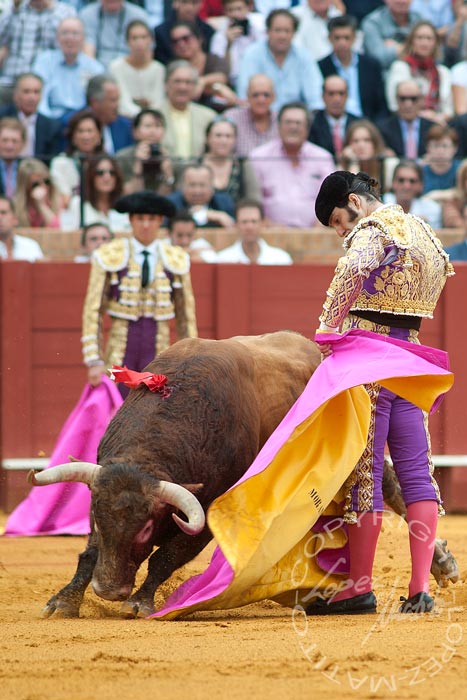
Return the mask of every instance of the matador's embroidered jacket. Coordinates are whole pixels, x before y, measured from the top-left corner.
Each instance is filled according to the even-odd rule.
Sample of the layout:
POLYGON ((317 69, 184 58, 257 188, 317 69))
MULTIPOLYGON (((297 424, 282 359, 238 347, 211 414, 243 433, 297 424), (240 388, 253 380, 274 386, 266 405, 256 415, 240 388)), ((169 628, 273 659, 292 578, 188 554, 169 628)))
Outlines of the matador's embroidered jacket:
POLYGON ((157 246, 157 258, 152 282, 143 288, 141 284, 141 267, 134 257, 133 239, 118 238, 100 247, 94 254, 83 312, 82 346, 85 365, 90 366, 104 362, 108 366, 122 363, 126 351, 129 325, 141 318, 151 318, 157 322, 154 355, 158 354, 170 345, 170 334, 169 321, 175 318, 178 338, 197 337, 197 331, 194 300, 190 275, 190 260, 188 254, 179 247, 160 241, 157 246), (105 312, 113 319, 105 354, 102 341, 102 321, 105 312))
POLYGON ((369 216, 362 219, 344 239, 344 247, 347 252, 338 262, 333 279, 327 293, 320 321, 333 328, 338 328, 347 314, 353 311, 370 311, 400 315, 432 318, 435 307, 448 275, 453 275, 454 271, 440 241, 427 223, 418 217, 405 213, 398 204, 379 208, 369 216))

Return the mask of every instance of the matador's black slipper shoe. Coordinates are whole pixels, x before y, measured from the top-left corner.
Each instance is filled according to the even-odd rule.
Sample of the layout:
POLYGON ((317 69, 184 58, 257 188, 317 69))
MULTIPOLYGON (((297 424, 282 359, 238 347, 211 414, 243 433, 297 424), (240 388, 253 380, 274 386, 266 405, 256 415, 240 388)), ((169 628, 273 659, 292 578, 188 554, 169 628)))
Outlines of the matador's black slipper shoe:
POLYGON ((324 599, 318 599, 305 608, 306 615, 348 615, 376 613, 377 602, 374 593, 370 592, 339 601, 329 602, 324 599))
POLYGON ((427 613, 432 611, 434 607, 434 601, 432 597, 425 592, 422 591, 414 595, 407 599, 401 595, 400 599, 403 603, 399 609, 399 613, 427 613))

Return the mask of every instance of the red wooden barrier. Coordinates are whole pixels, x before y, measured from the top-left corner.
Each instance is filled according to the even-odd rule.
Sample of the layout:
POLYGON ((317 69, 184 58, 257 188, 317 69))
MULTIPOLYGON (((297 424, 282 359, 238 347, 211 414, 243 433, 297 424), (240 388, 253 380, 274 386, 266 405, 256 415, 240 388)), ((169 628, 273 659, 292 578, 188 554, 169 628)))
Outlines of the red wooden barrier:
MULTIPOLYGON (((59 430, 78 399, 86 380, 86 372, 81 363, 80 337, 81 313, 89 269, 87 265, 53 262, 43 263, 5 262, 0 265, 0 330, 0 393, 2 404, 0 424, 0 459, 37 457, 50 455, 59 430)), ((234 265, 207 265, 193 264, 192 277, 195 290, 200 337, 224 338, 240 334, 257 334, 282 329, 296 330, 309 337, 313 336, 327 286, 334 268, 327 265, 299 265, 288 267, 269 267, 234 265)), ((448 281, 434 321, 423 321, 421 342, 449 350, 456 383, 440 410, 430 421, 434 454, 467 454, 467 431, 465 425, 464 397, 467 393, 467 375, 464 371, 464 358, 467 336, 462 310, 467 296, 467 267, 459 263, 456 277, 448 281)), ((442 477, 451 509, 467 510, 467 468, 443 469, 442 477)), ((19 476, 2 470, 0 474, 0 506, 11 508, 21 495, 22 490, 18 483, 19 476), (12 489, 15 483, 17 490, 12 497, 12 489)))

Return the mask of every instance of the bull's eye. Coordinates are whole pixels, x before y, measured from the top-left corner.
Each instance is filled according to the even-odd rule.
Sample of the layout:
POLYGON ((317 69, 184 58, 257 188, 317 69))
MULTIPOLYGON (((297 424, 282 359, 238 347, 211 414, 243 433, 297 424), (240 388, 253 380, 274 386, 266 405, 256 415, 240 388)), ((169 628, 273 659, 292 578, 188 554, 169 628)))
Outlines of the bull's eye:
POLYGON ((153 533, 154 523, 152 519, 149 519, 143 527, 137 534, 135 538, 135 543, 141 544, 147 542, 153 533))

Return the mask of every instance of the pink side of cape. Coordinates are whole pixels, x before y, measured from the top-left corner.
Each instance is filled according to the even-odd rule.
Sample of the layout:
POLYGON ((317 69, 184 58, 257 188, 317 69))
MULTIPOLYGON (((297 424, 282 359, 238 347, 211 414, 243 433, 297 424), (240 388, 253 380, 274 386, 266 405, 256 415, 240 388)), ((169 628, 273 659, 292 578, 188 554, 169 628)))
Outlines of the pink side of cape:
MULTIPOLYGON (((323 362, 313 374, 302 394, 265 444, 248 470, 232 488, 266 469, 280 449, 296 428, 325 402, 351 387, 395 377, 450 374, 448 356, 444 351, 389 338, 366 331, 352 330, 341 335, 329 334, 320 334, 319 339, 322 343, 330 342, 334 349, 333 354, 323 362)), ((183 583, 166 602, 165 606, 151 617, 162 617, 172 611, 196 605, 220 595, 232 582, 235 574, 218 546, 207 570, 183 583)), ((439 395, 432 407, 432 412, 437 408, 443 397, 439 395)), ((291 541, 290 548, 297 544, 291 541)))
MULTIPOLYGON (((5 534, 20 536, 45 535, 87 535, 90 531, 89 511, 90 507, 90 492, 88 487, 81 483, 58 483, 45 486, 33 487, 28 495, 11 514, 6 524, 5 534)), ((96 387, 86 385, 77 404, 67 419, 59 435, 47 468, 69 462, 69 455, 81 461, 96 462, 98 446, 110 420, 123 401, 121 396, 114 382, 104 376, 101 384, 96 387)))

